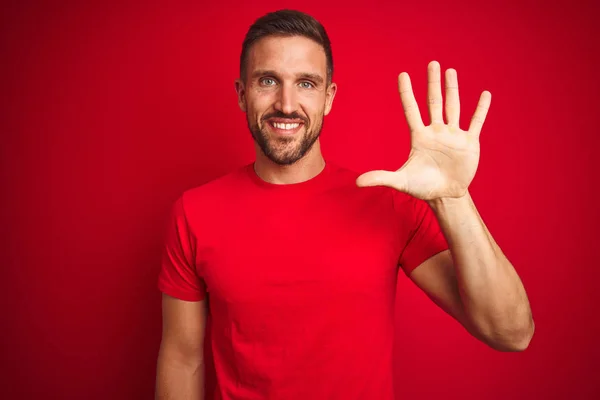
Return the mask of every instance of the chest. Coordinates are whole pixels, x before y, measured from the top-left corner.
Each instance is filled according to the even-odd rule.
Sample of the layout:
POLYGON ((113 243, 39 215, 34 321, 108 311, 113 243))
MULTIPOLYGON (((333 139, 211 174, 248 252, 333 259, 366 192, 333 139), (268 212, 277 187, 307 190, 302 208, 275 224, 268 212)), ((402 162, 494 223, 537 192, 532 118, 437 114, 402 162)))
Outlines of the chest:
POLYGON ((213 220, 221 222, 206 229, 207 234, 199 240, 196 263, 199 272, 205 281, 211 297, 230 307, 245 304, 255 304, 307 302, 340 301, 346 297, 365 296, 390 290, 395 284, 398 257, 400 250, 394 217, 386 203, 367 198, 359 198, 340 204, 339 200, 320 197, 301 202, 292 207, 282 204, 272 204, 261 207, 239 207, 213 220))

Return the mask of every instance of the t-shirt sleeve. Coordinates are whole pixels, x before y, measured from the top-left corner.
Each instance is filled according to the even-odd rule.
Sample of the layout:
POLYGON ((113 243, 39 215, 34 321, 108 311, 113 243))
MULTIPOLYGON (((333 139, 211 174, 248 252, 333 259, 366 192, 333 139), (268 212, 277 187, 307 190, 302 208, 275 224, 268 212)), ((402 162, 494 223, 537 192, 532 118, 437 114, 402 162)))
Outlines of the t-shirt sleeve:
POLYGON ((161 264, 158 280, 158 287, 161 292, 179 299, 189 301, 202 301, 206 295, 206 290, 204 282, 197 272, 195 257, 196 247, 193 235, 187 219, 182 196, 173 205, 168 219, 164 240, 161 264))
POLYGON ((422 263, 431 257, 449 248, 447 241, 442 232, 438 221, 430 206, 424 201, 403 193, 397 192, 394 195, 394 208, 400 224, 401 235, 401 239, 403 247, 398 261, 399 265, 404 271, 407 276, 422 263))

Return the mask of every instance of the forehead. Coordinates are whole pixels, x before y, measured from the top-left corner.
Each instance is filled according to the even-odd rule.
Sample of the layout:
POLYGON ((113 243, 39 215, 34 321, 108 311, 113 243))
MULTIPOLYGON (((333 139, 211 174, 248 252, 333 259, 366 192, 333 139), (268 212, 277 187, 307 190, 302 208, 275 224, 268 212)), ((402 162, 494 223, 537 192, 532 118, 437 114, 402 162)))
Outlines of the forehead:
POLYGON ((256 70, 273 70, 283 75, 288 74, 311 73, 321 75, 324 79, 326 76, 326 57, 325 52, 321 45, 311 39, 300 36, 285 37, 275 36, 268 36, 261 39, 254 43, 248 54, 248 63, 247 65, 249 74, 256 70))

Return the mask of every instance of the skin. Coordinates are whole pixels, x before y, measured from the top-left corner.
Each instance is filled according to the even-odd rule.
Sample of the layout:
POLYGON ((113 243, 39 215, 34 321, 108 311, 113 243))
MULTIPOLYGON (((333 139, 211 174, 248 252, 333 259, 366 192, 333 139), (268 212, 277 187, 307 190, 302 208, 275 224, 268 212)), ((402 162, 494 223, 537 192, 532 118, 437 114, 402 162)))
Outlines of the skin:
MULTIPOLYGON (((413 271, 410 277, 433 301, 461 324, 475 337, 495 349, 502 351, 521 351, 527 348, 534 332, 534 324, 527 294, 517 273, 489 232, 477 210, 468 190, 477 169, 480 154, 479 137, 491 100, 491 93, 483 92, 468 130, 459 128, 460 106, 456 70, 446 70, 446 105, 442 100, 440 64, 434 61, 428 65, 428 107, 431 123, 426 126, 422 121, 407 73, 399 75, 399 91, 411 135, 411 151, 408 159, 398 171, 370 171, 357 178, 358 187, 387 186, 426 201, 434 212, 451 249, 431 257, 413 271)), ((306 181, 318 175, 325 165, 318 137, 324 117, 329 114, 337 89, 336 85, 327 81, 325 52, 317 43, 302 37, 270 37, 259 40, 249 52, 247 74, 235 82, 238 104, 246 114, 249 128, 255 140, 256 154, 255 170, 263 180, 276 184, 288 184, 306 181), (281 136, 269 123, 275 121, 299 122, 303 125, 294 137, 281 136)), ((206 301, 188 302, 163 295, 163 334, 158 361, 156 399, 204 399, 204 376, 203 346, 206 320, 206 301)))
POLYGON ((260 177, 269 182, 280 184, 298 183, 310 179, 318 174, 325 165, 320 148, 319 135, 324 117, 329 114, 337 89, 336 83, 327 83, 326 55, 322 47, 312 40, 302 37, 265 37, 254 44, 249 53, 246 76, 238 79, 235 83, 239 106, 246 114, 249 128, 255 140, 256 154, 255 170, 260 177), (283 137, 277 134, 271 126, 270 122, 299 122, 303 124, 301 131, 291 137, 283 137), (304 143, 313 143, 309 149, 305 148, 304 143))
MULTIPOLYGON (((268 37, 259 41, 249 50, 247 76, 236 80, 235 85, 240 107, 247 115, 248 124, 255 141, 257 155, 255 168, 260 177, 272 183, 287 184, 309 180, 321 172, 325 164, 322 156, 318 137, 324 116, 330 112, 336 89, 336 84, 327 84, 326 60, 324 51, 319 45, 305 38, 276 38, 268 37), (281 138, 268 124, 270 120, 291 122, 300 121, 304 125, 298 134, 291 138, 281 138)), ((157 363, 156 400, 204 399, 204 372, 205 368, 203 348, 207 314, 207 301, 187 302, 163 294, 162 306, 163 324, 162 338, 157 363)))
POLYGON ((431 123, 426 126, 422 120, 407 72, 399 74, 399 91, 411 137, 411 150, 407 161, 396 171, 370 171, 357 178, 358 187, 387 186, 426 201, 432 209, 449 244, 449 249, 429 259, 413 271, 410 277, 429 297, 464 326, 474 336, 494 349, 505 351, 522 351, 528 347, 535 329, 528 297, 519 276, 490 233, 479 214, 468 189, 476 173, 480 155, 480 133, 491 103, 491 93, 485 90, 482 94, 467 131, 459 128, 460 108, 457 73, 454 69, 448 69, 445 74, 446 103, 443 105, 440 64, 433 60, 428 67, 428 109, 431 123), (447 123, 443 118, 444 111, 447 123))
POLYGON ((203 400, 205 396, 204 374, 205 370, 204 355, 204 341, 206 328, 207 308, 207 301, 191 302, 178 299, 162 294, 162 322, 163 328, 157 363, 157 371, 155 399, 159 400, 203 400))

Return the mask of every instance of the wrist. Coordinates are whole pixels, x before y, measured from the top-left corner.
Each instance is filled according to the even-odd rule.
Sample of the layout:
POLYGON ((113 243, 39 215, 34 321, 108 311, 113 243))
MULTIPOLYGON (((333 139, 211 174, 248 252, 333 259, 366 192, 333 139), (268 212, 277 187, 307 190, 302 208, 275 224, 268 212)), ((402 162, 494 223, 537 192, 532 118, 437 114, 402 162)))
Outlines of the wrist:
POLYGON ((441 212, 449 210, 455 210, 460 209, 466 207, 470 207, 471 197, 468 189, 463 196, 457 197, 442 197, 430 200, 427 201, 427 202, 434 212, 441 212))

